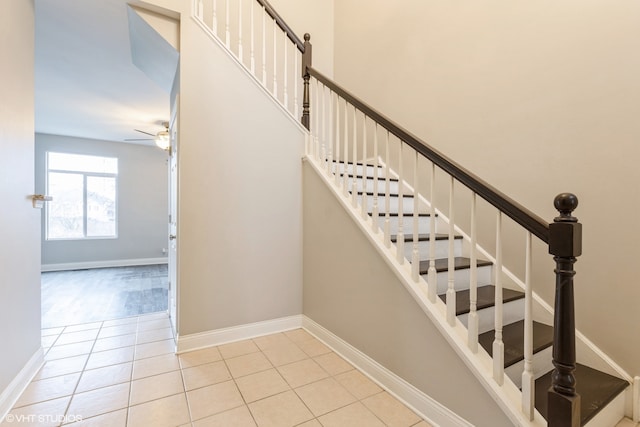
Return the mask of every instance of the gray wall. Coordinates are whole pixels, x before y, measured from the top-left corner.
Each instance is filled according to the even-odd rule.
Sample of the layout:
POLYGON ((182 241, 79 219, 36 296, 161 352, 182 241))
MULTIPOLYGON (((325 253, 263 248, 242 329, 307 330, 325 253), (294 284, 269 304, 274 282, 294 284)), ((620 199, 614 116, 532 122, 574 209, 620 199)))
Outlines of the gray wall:
POLYGON ((304 143, 304 132, 243 70, 190 19, 183 19, 181 23, 179 161, 178 246, 179 336, 299 314, 302 310, 302 204, 301 159, 304 143))
POLYGON ((492 427, 513 425, 476 379, 418 305, 359 228, 310 166, 304 165, 304 276, 303 313, 474 425, 492 427))
POLYGON ((0 54, 3 58, 0 91, 2 98, 0 105, 0 194, 2 198, 0 205, 0 234, 4 243, 0 246, 0 336, 2 340, 2 351, 0 355, 0 395, 40 347, 40 285, 39 210, 32 208, 30 196, 34 189, 34 70, 34 1, 9 0, 0 4, 0 54))
POLYGON ((45 266, 53 264, 82 263, 153 258, 163 257, 162 248, 167 248, 168 200, 167 153, 157 147, 44 134, 36 134, 36 190, 44 194, 46 169, 45 164, 46 151, 53 151, 115 157, 119 158, 118 189, 118 237, 114 239, 62 240, 45 240, 45 209, 42 210, 42 264, 45 266))

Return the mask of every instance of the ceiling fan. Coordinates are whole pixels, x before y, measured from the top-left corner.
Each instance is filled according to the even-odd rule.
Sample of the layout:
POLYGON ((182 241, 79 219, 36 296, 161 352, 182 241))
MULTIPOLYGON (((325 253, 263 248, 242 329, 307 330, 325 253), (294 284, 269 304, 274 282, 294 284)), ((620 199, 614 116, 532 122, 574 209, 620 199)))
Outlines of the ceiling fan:
POLYGON ((129 142, 136 141, 140 141, 151 140, 155 141, 156 145, 161 148, 165 150, 169 148, 170 144, 169 133, 169 122, 165 121, 161 123, 164 129, 154 134, 144 131, 138 129, 134 129, 134 130, 143 134, 151 136, 153 138, 145 138, 127 139, 123 140, 129 142))

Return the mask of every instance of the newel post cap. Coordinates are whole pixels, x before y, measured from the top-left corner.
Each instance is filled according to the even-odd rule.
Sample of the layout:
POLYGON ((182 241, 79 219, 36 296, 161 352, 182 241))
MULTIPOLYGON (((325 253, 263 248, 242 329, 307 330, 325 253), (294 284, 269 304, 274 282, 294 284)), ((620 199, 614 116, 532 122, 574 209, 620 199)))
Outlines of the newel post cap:
POLYGON ((581 255, 582 251, 582 224, 579 223, 577 218, 573 216, 573 211, 578 207, 578 197, 571 193, 561 193, 554 198, 554 205, 560 214, 549 226, 550 237, 549 238, 549 253, 555 256, 562 257, 576 257, 581 255))

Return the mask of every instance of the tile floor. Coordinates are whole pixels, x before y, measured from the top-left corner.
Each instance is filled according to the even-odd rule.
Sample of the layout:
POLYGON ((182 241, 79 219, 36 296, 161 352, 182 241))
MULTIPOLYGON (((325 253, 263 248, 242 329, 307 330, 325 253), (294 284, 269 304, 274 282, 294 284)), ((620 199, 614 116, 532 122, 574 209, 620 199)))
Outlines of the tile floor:
POLYGON ((5 419, 0 425, 75 426, 135 427, 140 426, 194 426, 277 426, 349 426, 430 426, 426 422, 305 331, 300 329, 187 353, 176 356, 167 314, 156 314, 64 327, 44 329, 45 364, 5 419))

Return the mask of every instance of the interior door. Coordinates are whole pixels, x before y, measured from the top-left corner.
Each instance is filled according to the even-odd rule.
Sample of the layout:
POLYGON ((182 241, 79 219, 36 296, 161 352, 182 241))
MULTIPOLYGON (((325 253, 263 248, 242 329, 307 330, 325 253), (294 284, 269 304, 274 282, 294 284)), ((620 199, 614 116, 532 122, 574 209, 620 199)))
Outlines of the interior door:
POLYGON ((169 224, 168 228, 169 236, 168 267, 169 293, 169 311, 174 337, 177 337, 178 295, 177 289, 178 281, 178 265, 177 248, 178 244, 177 221, 177 213, 178 165, 178 106, 179 104, 177 96, 175 102, 171 109, 172 113, 169 127, 170 137, 169 178, 169 224))

